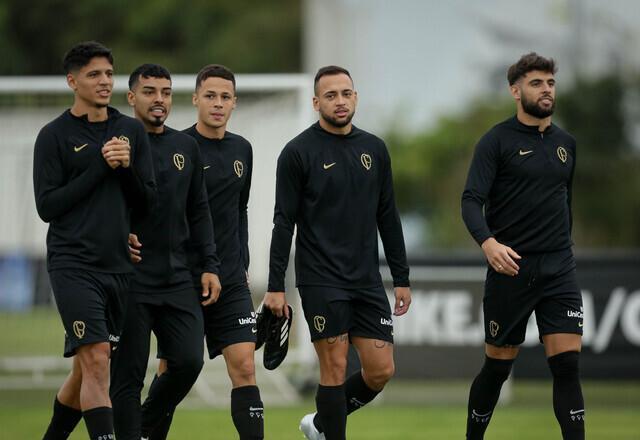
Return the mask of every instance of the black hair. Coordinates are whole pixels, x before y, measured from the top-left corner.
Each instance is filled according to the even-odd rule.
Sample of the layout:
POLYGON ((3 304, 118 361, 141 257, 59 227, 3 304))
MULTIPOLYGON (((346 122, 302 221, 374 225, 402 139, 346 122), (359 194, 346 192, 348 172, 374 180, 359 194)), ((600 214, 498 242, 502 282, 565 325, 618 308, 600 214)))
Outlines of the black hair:
POLYGON ((509 67, 507 74, 509 85, 512 85, 531 71, 540 71, 555 74, 557 69, 555 62, 552 58, 546 58, 537 54, 536 52, 530 52, 530 53, 523 55, 516 63, 509 67))
POLYGON ((131 91, 136 85, 141 77, 148 78, 165 78, 171 81, 171 77, 170 72, 166 68, 162 66, 157 64, 145 63, 136 68, 131 74, 128 83, 131 91))
POLYGON ((69 73, 77 70, 89 64, 92 59, 96 57, 105 57, 112 66, 113 64, 113 58, 111 50, 100 43, 95 41, 88 41, 79 43, 70 49, 65 55, 63 59, 63 68, 65 73, 69 73))

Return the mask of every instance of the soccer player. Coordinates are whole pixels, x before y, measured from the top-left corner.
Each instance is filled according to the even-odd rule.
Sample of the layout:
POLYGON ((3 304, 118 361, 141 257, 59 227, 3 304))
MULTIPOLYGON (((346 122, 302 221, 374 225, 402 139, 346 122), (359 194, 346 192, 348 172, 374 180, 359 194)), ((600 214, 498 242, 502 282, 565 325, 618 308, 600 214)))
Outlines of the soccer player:
POLYGON ((507 74, 511 94, 516 102, 516 115, 496 125, 481 138, 475 149, 462 199, 462 216, 471 235, 484 251, 488 264, 483 305, 485 334, 485 362, 470 389, 467 420, 467 439, 482 439, 495 407, 503 382, 507 379, 524 338, 528 319, 534 311, 548 363, 553 377, 553 407, 565 440, 584 439, 584 404, 579 377, 579 360, 583 320, 581 291, 577 285, 571 238, 571 192, 576 160, 576 143, 574 138, 551 121, 555 105, 555 62, 532 52, 521 57, 519 61, 510 67, 507 74))
MULTIPOLYGON (((235 75, 223 65, 212 64, 203 67, 197 75, 193 102, 198 114, 197 123, 184 131, 195 139, 199 145, 203 160, 205 177, 218 254, 221 262, 220 279, 222 290, 216 303, 203 309, 205 322, 206 341, 210 359, 223 355, 232 385, 231 398, 231 411, 232 419, 241 440, 263 439, 264 434, 263 405, 256 382, 254 359, 256 336, 255 315, 247 278, 249 263, 247 206, 250 192, 253 160, 251 144, 244 138, 227 130, 227 125, 237 101, 235 75)), ((194 276, 200 271, 199 265, 193 265, 194 276)), ((154 432, 150 439, 162 438, 154 432)), ((160 371, 164 369, 165 362, 161 360, 160 371)))
POLYGON ((115 429, 118 440, 139 440, 146 437, 168 412, 172 412, 192 387, 203 365, 203 320, 198 294, 194 293, 190 265, 187 256, 187 242, 194 248, 194 257, 201 269, 198 276, 200 298, 204 307, 215 302, 220 291, 220 285, 217 275, 219 265, 215 251, 213 232, 204 179, 203 164, 197 144, 190 136, 166 126, 165 122, 171 110, 172 100, 171 76, 167 69, 155 64, 143 64, 133 71, 129 79, 128 103, 133 107, 136 119, 142 122, 149 136, 158 189, 158 204, 146 216, 134 217, 131 229, 132 252, 137 262, 132 280, 123 334, 112 363, 111 395, 114 408, 115 429), (150 335, 153 330, 167 362, 167 369, 155 381, 145 402, 145 418, 142 424, 140 398, 148 362, 150 335))
POLYGON ((297 227, 296 252, 296 279, 305 316, 320 364, 320 382, 316 396, 317 414, 309 414, 302 419, 300 428, 308 439, 345 440, 347 415, 374 399, 394 374, 392 314, 378 268, 378 231, 382 240, 392 275, 396 301, 393 314, 400 316, 407 312, 411 299, 403 233, 394 197, 390 157, 383 141, 371 134, 357 128, 351 122, 356 108, 357 96, 349 71, 339 66, 325 66, 318 71, 315 78, 313 104, 320 120, 304 131, 285 146, 278 160, 273 234, 271 242, 269 284, 263 304, 278 316, 288 313, 284 282, 294 227, 297 227), (363 368, 345 380, 349 342, 355 346, 363 368))
POLYGON ((133 209, 139 211, 151 208, 155 198, 155 183, 147 136, 141 123, 121 114, 109 105, 113 84, 113 58, 110 50, 96 42, 83 42, 70 49, 63 61, 68 86, 74 91, 74 101, 71 108, 41 129, 35 144, 33 175, 37 212, 44 221, 50 223, 47 238, 47 263, 54 296, 65 330, 64 357, 73 357, 72 371, 58 392, 54 404, 53 415, 44 440, 67 439, 80 419, 84 418, 90 440, 114 439, 112 408, 108 393, 109 379, 109 358, 119 339, 123 318, 123 308, 132 269, 127 244, 130 225, 129 212, 133 209))

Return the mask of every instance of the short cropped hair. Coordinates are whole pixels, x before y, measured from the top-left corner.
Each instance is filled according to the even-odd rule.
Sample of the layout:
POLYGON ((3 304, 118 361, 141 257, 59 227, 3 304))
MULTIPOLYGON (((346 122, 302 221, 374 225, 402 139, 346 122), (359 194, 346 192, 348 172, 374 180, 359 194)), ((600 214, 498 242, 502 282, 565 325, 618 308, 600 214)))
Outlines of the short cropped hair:
POLYGON ((113 64, 113 58, 111 50, 100 43, 95 41, 86 41, 77 44, 66 53, 63 59, 63 68, 65 73, 69 73, 77 70, 89 64, 92 59, 96 57, 105 57, 112 66, 113 64))
POLYGON ((129 89, 132 91, 139 81, 140 77, 149 78, 165 78, 171 81, 171 76, 169 71, 164 67, 160 65, 156 64, 147 63, 141 65, 134 70, 131 74, 128 81, 129 89))
POLYGON ((516 63, 509 67, 507 74, 509 85, 512 85, 531 71, 540 71, 555 74, 557 69, 554 59, 550 58, 546 58, 537 54, 536 52, 530 52, 530 53, 523 55, 516 63))
POLYGON ((353 80, 348 70, 342 67, 335 65, 329 65, 320 68, 317 72, 314 79, 314 93, 318 94, 317 93, 317 86, 319 81, 323 76, 343 74, 347 75, 353 83, 353 80))
POLYGON ((218 77, 232 82, 234 91, 235 93, 236 87, 236 83, 234 73, 230 69, 223 65, 217 64, 211 64, 203 67, 198 73, 196 79, 196 85, 195 87, 196 93, 204 81, 209 78, 214 77, 218 77))

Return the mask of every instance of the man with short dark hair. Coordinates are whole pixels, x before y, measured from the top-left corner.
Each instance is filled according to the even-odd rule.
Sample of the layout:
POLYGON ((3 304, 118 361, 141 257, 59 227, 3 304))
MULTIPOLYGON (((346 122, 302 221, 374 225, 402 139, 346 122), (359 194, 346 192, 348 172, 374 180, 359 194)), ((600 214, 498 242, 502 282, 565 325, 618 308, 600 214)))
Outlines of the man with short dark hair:
POLYGON ((313 104, 320 120, 288 143, 278 158, 273 234, 271 242, 269 284, 263 303, 277 316, 288 315, 284 281, 294 228, 297 228, 296 249, 296 280, 305 316, 320 365, 320 381, 316 396, 317 413, 305 415, 299 427, 309 440, 345 440, 347 415, 374 399, 394 374, 392 314, 378 267, 378 231, 381 238, 392 275, 396 301, 393 315, 400 316, 407 312, 411 300, 405 248, 401 223, 395 203, 390 158, 384 141, 352 125, 358 97, 349 72, 337 65, 320 68, 315 78, 313 104), (355 346, 363 368, 345 380, 349 342, 355 346))
POLYGON ((33 172, 36 206, 41 219, 50 223, 47 238, 47 262, 53 293, 65 330, 65 357, 74 357, 72 371, 56 395, 52 420, 43 439, 48 440, 66 439, 83 416, 91 440, 114 439, 112 408, 108 393, 110 353, 115 350, 122 329, 124 305, 132 269, 127 244, 131 210, 142 211, 152 208, 155 198, 155 183, 147 136, 141 124, 109 106, 113 84, 113 59, 110 50, 96 42, 84 42, 73 47, 65 56, 64 61, 67 83, 74 92, 74 105, 41 130, 35 143, 33 172))
MULTIPOLYGON (((210 359, 223 355, 232 385, 231 398, 231 411, 232 419, 241 440, 255 440, 264 438, 263 405, 255 376, 254 356, 256 339, 256 322, 247 275, 249 263, 247 206, 250 192, 253 160, 251 144, 244 138, 227 130, 227 124, 237 102, 234 73, 224 66, 212 64, 203 67, 197 75, 195 89, 192 99, 198 114, 197 123, 183 131, 197 140, 202 156, 210 209, 216 234, 215 239, 221 263, 220 270, 221 293, 217 302, 203 309, 204 315, 206 341, 210 359)), ((165 438, 161 425, 151 436, 152 440, 165 438)), ((192 267, 194 277, 199 271, 199 265, 195 262, 192 267)), ((166 362, 162 359, 159 370, 166 368, 166 362)))
POLYGON ((204 182, 203 162, 196 142, 190 137, 165 125, 172 103, 172 86, 170 72, 158 64, 144 64, 135 69, 130 76, 127 98, 135 113, 135 117, 143 123, 150 139, 151 149, 158 186, 158 203, 150 213, 133 219, 130 238, 132 255, 137 262, 132 280, 123 335, 112 364, 111 396, 113 400, 116 435, 119 440, 139 440, 147 437, 169 412, 173 412, 192 387, 203 365, 203 319, 198 297, 200 293, 203 306, 215 303, 220 291, 220 285, 217 275, 219 263, 216 256, 212 225, 204 182), (142 421, 140 399, 147 367, 151 331, 155 334, 168 368, 155 379, 144 405, 145 416, 142 421), (194 292, 187 250, 188 245, 194 250, 193 258, 198 264, 198 293, 194 292))
POLYGON ((498 399, 503 382, 507 379, 524 338, 528 319, 534 310, 541 339, 553 378, 553 407, 565 440, 584 440, 584 404, 579 377, 579 360, 583 320, 582 298, 576 279, 571 236, 571 192, 576 160, 576 142, 572 136, 551 122, 555 104, 555 61, 530 52, 508 69, 508 80, 511 94, 516 101, 517 115, 493 127, 477 144, 462 197, 462 216, 471 235, 482 248, 489 264, 484 295, 485 363, 470 389, 467 422, 467 439, 474 440, 483 438, 498 399))

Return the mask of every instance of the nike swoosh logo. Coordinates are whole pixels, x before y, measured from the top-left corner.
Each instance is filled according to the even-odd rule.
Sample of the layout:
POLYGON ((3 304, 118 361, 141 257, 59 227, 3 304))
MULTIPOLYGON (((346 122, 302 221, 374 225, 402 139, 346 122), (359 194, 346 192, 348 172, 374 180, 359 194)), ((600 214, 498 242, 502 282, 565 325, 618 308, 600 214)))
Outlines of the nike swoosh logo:
POLYGON ((580 413, 584 413, 585 410, 583 409, 579 410, 570 410, 570 415, 575 415, 580 413))
POLYGON ((206 166, 204 166, 203 169, 205 170, 210 168, 212 166, 208 165, 206 166))
POLYGON ((492 412, 492 411, 487 412, 489 413, 483 414, 479 414, 474 410, 472 410, 472 414, 477 417, 485 417, 489 416, 492 412))
POLYGON ((257 334, 257 330, 254 326, 252 329, 251 327, 251 332, 255 334, 256 332, 257 334))
POLYGON ((519 150, 519 155, 523 156, 529 154, 533 152, 533 150, 526 150, 528 151, 519 150))
POLYGON ((579 322, 578 325, 578 327, 582 328, 583 326, 583 322, 579 322))
POLYGON ((324 169, 326 170, 330 168, 336 164, 336 162, 333 162, 333 163, 326 165, 328 164, 323 164, 324 169))
POLYGON ((83 149, 89 145, 86 143, 84 144, 83 145, 74 147, 74 151, 77 152, 81 151, 83 149))

